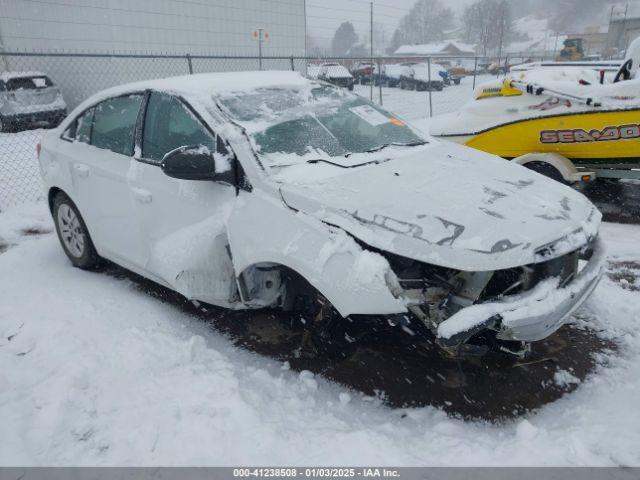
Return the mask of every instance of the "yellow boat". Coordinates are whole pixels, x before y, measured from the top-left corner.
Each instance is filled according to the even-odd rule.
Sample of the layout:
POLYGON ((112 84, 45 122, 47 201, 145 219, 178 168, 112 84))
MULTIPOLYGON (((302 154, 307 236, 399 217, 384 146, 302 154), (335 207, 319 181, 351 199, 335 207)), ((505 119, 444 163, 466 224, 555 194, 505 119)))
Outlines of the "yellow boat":
MULTIPOLYGON (((555 178, 571 182, 591 180, 596 177, 621 178, 640 178, 640 75, 636 75, 637 67, 631 58, 625 61, 615 83, 601 83, 600 74, 594 70, 571 67, 548 67, 514 73, 502 80, 480 86, 475 93, 475 99, 453 114, 443 116, 434 121, 430 133, 434 136, 449 140, 510 159, 555 178)), ((634 42, 640 54, 640 38, 634 42)))

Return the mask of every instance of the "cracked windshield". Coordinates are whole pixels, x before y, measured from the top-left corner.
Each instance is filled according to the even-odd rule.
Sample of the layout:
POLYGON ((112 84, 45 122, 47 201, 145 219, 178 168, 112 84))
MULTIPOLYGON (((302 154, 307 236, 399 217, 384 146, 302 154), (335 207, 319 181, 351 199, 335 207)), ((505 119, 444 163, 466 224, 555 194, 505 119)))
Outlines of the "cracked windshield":
POLYGON ((355 166, 369 161, 347 163, 346 159, 355 154, 374 152, 390 146, 415 146, 427 143, 426 139, 392 114, 359 96, 341 91, 333 87, 319 85, 309 90, 277 89, 260 89, 255 91, 225 96, 220 100, 235 119, 245 127, 251 136, 253 145, 266 166, 278 169, 286 166, 325 161, 342 166, 355 166))

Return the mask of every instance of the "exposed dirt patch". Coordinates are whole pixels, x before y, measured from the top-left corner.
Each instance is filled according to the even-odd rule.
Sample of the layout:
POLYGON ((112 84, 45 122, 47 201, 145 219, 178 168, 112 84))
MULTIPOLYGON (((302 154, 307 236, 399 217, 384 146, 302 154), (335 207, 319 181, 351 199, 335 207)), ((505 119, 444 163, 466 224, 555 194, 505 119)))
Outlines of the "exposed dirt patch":
POLYGON ((609 266, 607 272, 607 276, 621 287, 627 290, 636 292, 640 291, 640 263, 629 261, 623 261, 621 262, 609 262, 609 266))
POLYGON ((630 224, 640 224, 640 184, 633 182, 626 182, 606 181, 600 180, 593 184, 582 187, 581 190, 599 209, 603 214, 604 221, 610 222, 630 224))
POLYGON ((525 360, 517 360, 494 353, 481 359, 461 360, 448 358, 427 339, 418 340, 401 329, 382 322, 364 325, 351 324, 349 334, 359 339, 346 351, 310 354, 313 350, 298 318, 273 311, 237 312, 202 305, 195 306, 174 292, 112 265, 107 271, 111 276, 130 279, 137 288, 163 301, 173 304, 211 324, 212 328, 227 335, 234 344, 253 352, 288 363, 296 371, 308 370, 364 394, 381 398, 389 407, 405 407, 436 406, 455 416, 495 421, 516 417, 552 402, 577 388, 580 382, 596 368, 596 354, 615 352, 615 344, 600 338, 595 331, 575 326, 566 326, 549 338, 534 345, 532 352, 525 360))

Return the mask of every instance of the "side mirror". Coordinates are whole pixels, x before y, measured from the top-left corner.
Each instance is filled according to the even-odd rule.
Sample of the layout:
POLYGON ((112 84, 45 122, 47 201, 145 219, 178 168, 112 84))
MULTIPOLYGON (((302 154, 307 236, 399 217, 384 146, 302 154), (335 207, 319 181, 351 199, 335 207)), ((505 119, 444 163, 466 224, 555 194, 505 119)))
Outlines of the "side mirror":
POLYGON ((186 180, 215 180, 215 162, 213 154, 208 147, 201 145, 180 147, 167 153, 164 157, 160 165, 163 172, 169 177, 186 180))

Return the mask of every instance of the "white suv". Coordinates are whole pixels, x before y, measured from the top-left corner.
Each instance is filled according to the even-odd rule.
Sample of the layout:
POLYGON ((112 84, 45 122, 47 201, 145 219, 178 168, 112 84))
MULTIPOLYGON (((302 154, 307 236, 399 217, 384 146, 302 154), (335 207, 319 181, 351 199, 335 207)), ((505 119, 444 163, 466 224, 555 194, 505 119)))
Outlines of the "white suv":
POLYGON ((528 342, 543 339, 559 328, 595 287, 601 274, 601 254, 596 237, 601 215, 585 197, 569 188, 498 157, 428 138, 390 113, 360 97, 330 85, 307 80, 292 72, 248 72, 199 75, 136 83, 104 91, 81 104, 57 129, 44 134, 39 159, 51 209, 63 249, 75 267, 91 269, 104 257, 195 300, 235 309, 279 308, 297 311, 319 325, 371 315, 434 337, 450 353, 485 351, 489 345, 522 354, 528 342))

